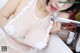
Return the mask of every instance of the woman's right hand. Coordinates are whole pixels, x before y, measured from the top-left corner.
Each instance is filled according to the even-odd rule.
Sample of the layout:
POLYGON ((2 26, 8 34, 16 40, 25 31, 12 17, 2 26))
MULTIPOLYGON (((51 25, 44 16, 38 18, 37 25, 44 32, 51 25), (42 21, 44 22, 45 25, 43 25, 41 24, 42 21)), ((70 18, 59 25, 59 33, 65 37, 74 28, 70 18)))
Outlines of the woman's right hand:
MULTIPOLYGON (((50 32, 50 33, 55 34, 59 31, 61 30, 61 22, 57 21, 54 21, 52 27, 51 31, 50 32)), ((64 12, 60 12, 57 16, 58 17, 65 18, 69 18, 70 14, 69 16, 69 13, 64 12)))
POLYGON ((56 34, 59 30, 60 32, 61 26, 61 22, 55 21, 54 20, 52 27, 52 28, 50 32, 52 34, 56 34))

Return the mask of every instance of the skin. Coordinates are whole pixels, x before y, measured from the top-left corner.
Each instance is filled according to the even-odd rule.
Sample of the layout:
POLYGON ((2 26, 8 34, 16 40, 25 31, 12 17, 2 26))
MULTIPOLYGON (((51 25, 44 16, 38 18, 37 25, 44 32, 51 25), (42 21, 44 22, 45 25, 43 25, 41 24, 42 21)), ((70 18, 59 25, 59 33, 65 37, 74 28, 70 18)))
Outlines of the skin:
MULTIPOLYGON (((69 4, 67 4, 66 3, 61 7, 61 6, 59 6, 59 4, 57 4, 59 2, 59 0, 51 0, 49 1, 48 5, 46 5, 46 0, 39 0, 40 2, 38 2, 40 4, 41 3, 41 5, 36 5, 40 7, 36 7, 39 11, 42 12, 41 14, 43 15, 43 12, 45 13, 44 17, 47 16, 48 14, 56 12, 56 11, 61 11, 61 10, 64 10, 67 9, 72 6, 72 3, 69 4), (57 9, 56 11, 53 11, 51 10, 51 6, 50 5, 54 6, 57 9), (43 10, 44 10, 44 11, 43 10)), ((53 25, 52 24, 53 28, 55 29, 51 30, 52 33, 55 33, 60 30, 61 27, 61 23, 60 22, 54 22, 53 25), (56 27, 57 26, 57 27, 56 27), (53 31, 53 32, 52 31, 53 31)), ((64 15, 65 15, 65 18, 68 18, 69 17, 69 14, 68 13, 63 12, 58 15, 59 17, 64 17, 64 15), (65 14, 63 15, 63 14, 65 14)), ((39 14, 37 13, 38 15, 40 15, 40 13, 39 14)), ((66 0, 67 1, 67 0, 66 0)))
MULTIPOLYGON (((53 12, 64 10, 72 6, 72 3, 68 4, 65 3, 62 7, 60 5, 59 7, 59 2, 58 4, 59 0, 50 0, 48 3, 48 5, 46 5, 46 0, 38 0, 37 4, 35 8, 35 12, 37 12, 35 14, 41 19, 45 17, 51 13, 55 13, 53 12), (50 4, 51 5, 54 6, 57 10, 56 11, 52 11, 51 8, 50 4)), ((25 3, 29 1, 27 0, 9 0, 7 4, 0 10, 0 27, 4 27, 7 22, 7 21, 12 14, 13 14, 13 19, 16 15, 17 14, 18 14, 21 9, 27 4, 25 3), (16 4, 13 4, 14 3, 16 4), (10 5, 11 5, 11 6, 10 7, 10 5)), ((59 22, 55 22, 57 21, 53 22, 53 26, 52 24, 53 28, 51 31, 51 33, 56 34, 59 30, 60 32, 61 27, 61 23, 59 22)), ((57 16, 64 17, 63 14, 64 14, 66 19, 67 18, 69 17, 69 14, 64 12, 62 13, 61 13, 57 16)), ((68 0, 66 0, 66 1, 67 1, 68 0)), ((66 38, 66 37, 65 36, 65 38, 66 38)), ((63 39, 63 38, 62 37, 62 39, 63 39)))
MULTIPOLYGON (((51 31, 49 32, 53 34, 56 33, 65 43, 69 35, 69 30, 65 30, 64 27, 61 27, 61 23, 59 22, 57 26, 58 26, 59 27, 55 28, 53 27, 57 27, 56 26, 53 22, 53 26, 52 24, 53 28, 51 31), (66 34, 61 34, 61 33, 65 33, 66 34), (55 31, 55 29, 56 29, 56 30, 55 31)), ((69 16, 69 13, 62 12, 57 16, 64 18, 69 18, 70 14, 69 16), (64 17, 63 15, 64 13, 64 17)))
MULTIPOLYGON (((19 12, 22 9, 22 7, 24 7, 25 4, 26 3, 26 0, 17 0, 17 1, 16 0, 9 0, 7 4, 4 6, 4 8, 1 9, 0 11, 0 26, 4 26, 7 23, 8 18, 13 14, 14 16, 13 17, 15 17, 16 14, 19 13, 19 12), (14 5, 13 3, 15 3, 14 5), (10 5, 12 6, 10 7, 10 5), (15 10, 17 10, 15 11, 15 10), (14 14, 13 13, 14 13, 14 14)), ((61 7, 58 6, 59 4, 57 4, 59 1, 58 0, 51 0, 49 1, 48 5, 46 5, 46 0, 38 0, 39 2, 37 3, 38 5, 37 4, 35 9, 38 9, 36 10, 36 14, 38 14, 38 17, 42 18, 43 17, 47 16, 48 14, 50 14, 50 13, 54 13, 55 11, 53 11, 50 8, 52 8, 50 7, 51 4, 53 6, 57 8, 57 10, 64 10, 68 8, 71 7, 72 4, 64 4, 64 6, 61 7), (39 16, 42 15, 42 17, 39 16), (64 7, 64 6, 66 6, 64 7)), ((58 22, 55 22, 55 24, 58 24, 58 22)), ((60 24, 60 23, 59 23, 60 24)))
MULTIPOLYGON (((61 23, 59 22, 55 22, 57 21, 53 22, 53 26, 52 24, 53 28, 54 29, 51 29, 50 33, 59 35, 59 36, 62 40, 66 42, 67 38, 68 38, 69 32, 68 30, 64 30, 63 27, 61 30, 61 23), (67 34, 60 34, 57 32, 62 32, 67 34)), ((62 7, 58 5, 60 4, 58 2, 60 1, 58 0, 50 0, 47 6, 46 4, 45 7, 47 10, 47 11, 51 13, 51 12, 54 13, 56 11, 52 11, 50 8, 50 5, 55 6, 53 7, 57 8, 57 11, 59 11, 67 9, 72 6, 72 3, 67 4, 65 3, 62 7), (58 3, 59 4, 57 4, 57 3, 58 3)), ((60 13, 59 13, 58 17, 69 18, 70 15, 68 14, 70 13, 62 12, 60 13)), ((45 3, 45 0, 42 1, 45 3)), ((63 0, 60 0, 61 1, 63 0)), ((66 1, 67 1, 68 0, 66 0, 66 1)))
MULTIPOLYGON (((28 2, 28 0, 9 0, 5 6, 0 10, 0 27, 4 27, 5 25, 6 24, 9 18, 13 14, 13 17, 12 18, 14 18, 21 10, 26 5, 26 2, 28 2), (15 3, 15 4, 14 3, 15 3)), ((51 0, 49 1, 48 5, 46 5, 46 0, 38 0, 37 4, 36 4, 36 7, 35 7, 35 13, 40 19, 42 19, 51 13, 53 13, 57 11, 64 10, 72 6, 72 4, 64 4, 64 6, 61 7, 59 7, 57 3, 59 2, 59 0, 51 0), (56 11, 53 11, 51 10, 51 6, 50 5, 51 5, 57 8, 57 10, 56 11), (66 6, 64 7, 64 6, 66 6)), ((53 22, 53 25, 52 25, 54 29, 51 30, 51 33, 56 34, 57 32, 60 31, 61 28, 61 23, 60 22, 53 22)), ((63 15, 62 15, 63 16, 63 15)))
MULTIPOLYGON (((48 10, 47 11, 51 12, 55 12, 56 11, 51 11, 50 6, 51 5, 55 7, 55 9, 56 7, 58 11, 59 9, 59 11, 67 9, 72 6, 72 3, 66 4, 68 3, 59 3, 59 1, 65 1, 63 0, 50 0, 48 4, 49 5, 43 4, 46 6, 44 7, 48 10), (63 4, 63 6, 60 6, 58 5, 63 4)), ((46 0, 42 0, 44 4, 46 2, 46 0)), ((67 1, 69 0, 65 0, 67 1)))

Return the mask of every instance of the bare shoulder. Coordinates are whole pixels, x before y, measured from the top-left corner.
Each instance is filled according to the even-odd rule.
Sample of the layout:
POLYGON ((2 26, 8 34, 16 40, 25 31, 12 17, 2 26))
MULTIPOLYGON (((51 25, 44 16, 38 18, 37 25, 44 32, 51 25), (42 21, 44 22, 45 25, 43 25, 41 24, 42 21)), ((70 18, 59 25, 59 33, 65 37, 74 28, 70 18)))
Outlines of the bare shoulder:
POLYGON ((28 3, 30 0, 20 0, 20 1, 16 9, 16 10, 15 14, 19 13, 28 3))
POLYGON ((26 4, 26 2, 30 1, 28 0, 8 0, 8 1, 2 9, 0 9, 0 17, 4 17, 8 18, 9 17, 17 11, 18 13, 26 4))
POLYGON ((4 6, 1 10, 0 8, 0 16, 3 17, 9 17, 14 11, 15 13, 15 11, 21 0, 8 0, 8 1, 4 6))
POLYGON ((23 7, 30 1, 28 0, 21 0, 18 6, 22 8, 23 7))

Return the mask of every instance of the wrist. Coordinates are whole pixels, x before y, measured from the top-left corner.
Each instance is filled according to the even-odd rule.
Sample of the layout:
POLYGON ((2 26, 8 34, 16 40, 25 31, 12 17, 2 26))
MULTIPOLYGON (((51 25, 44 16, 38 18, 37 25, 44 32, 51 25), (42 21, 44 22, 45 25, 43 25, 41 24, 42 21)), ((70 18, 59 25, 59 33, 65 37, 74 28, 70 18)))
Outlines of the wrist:
POLYGON ((50 34, 55 34, 53 35, 58 34, 59 31, 58 31, 51 29, 50 32, 50 34))

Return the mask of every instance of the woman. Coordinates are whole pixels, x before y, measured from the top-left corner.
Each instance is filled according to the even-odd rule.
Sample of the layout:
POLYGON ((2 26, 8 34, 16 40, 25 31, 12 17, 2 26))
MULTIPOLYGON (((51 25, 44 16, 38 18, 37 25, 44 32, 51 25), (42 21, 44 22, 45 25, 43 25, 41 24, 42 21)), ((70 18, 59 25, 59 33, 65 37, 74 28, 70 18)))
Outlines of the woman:
MULTIPOLYGON (((64 10, 72 6, 73 3, 65 4, 67 3, 59 3, 60 1, 67 2, 69 0, 62 0, 58 1, 60 0, 9 0, 5 6, 0 11, 0 18, 1 16, 0 21, 1 30, 2 28, 5 32, 6 33, 4 39, 6 40, 7 44, 8 45, 12 45, 10 44, 14 45, 10 47, 17 49, 16 50, 17 53, 18 50, 24 53, 27 53, 33 51, 38 51, 35 49, 42 49, 46 48, 46 47, 48 44, 50 38, 49 33, 51 24, 50 26, 50 15, 55 12, 58 11, 64 10)), ((58 32, 56 31, 59 31, 61 26, 61 23, 60 22, 56 22, 56 20, 53 24, 53 28, 54 28, 53 30, 54 34, 58 32)), ((8 52, 12 53, 13 52, 9 50, 8 52)), ((1 44, 3 44, 2 42, 1 44)), ((14 49, 13 50, 14 52, 14 49)))

